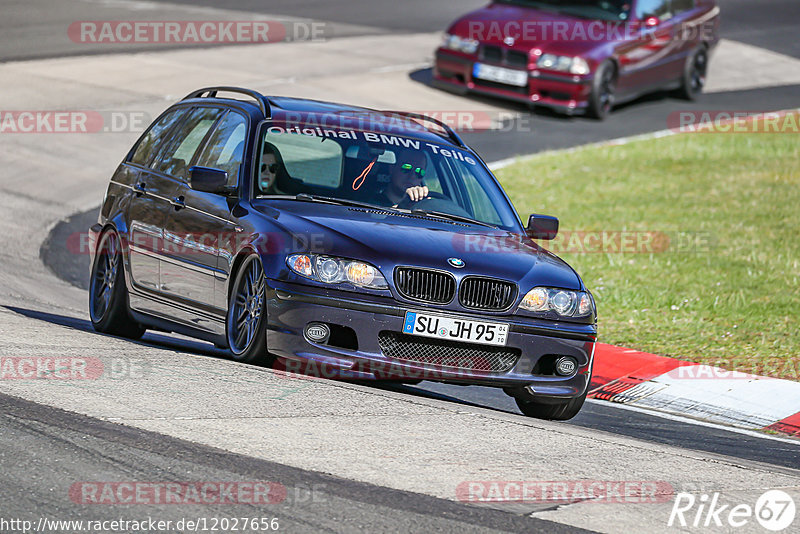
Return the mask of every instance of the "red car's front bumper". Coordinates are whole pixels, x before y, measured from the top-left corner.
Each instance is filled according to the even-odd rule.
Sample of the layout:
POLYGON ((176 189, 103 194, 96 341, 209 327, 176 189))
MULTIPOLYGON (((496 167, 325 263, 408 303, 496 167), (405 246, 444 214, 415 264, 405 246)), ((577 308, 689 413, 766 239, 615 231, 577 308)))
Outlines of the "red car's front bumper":
POLYGON ((544 73, 534 70, 528 72, 528 86, 519 87, 473 78, 473 68, 478 59, 442 48, 438 48, 434 68, 434 85, 451 91, 479 93, 552 108, 569 113, 587 108, 591 90, 592 76, 575 76, 567 74, 558 74, 544 73))

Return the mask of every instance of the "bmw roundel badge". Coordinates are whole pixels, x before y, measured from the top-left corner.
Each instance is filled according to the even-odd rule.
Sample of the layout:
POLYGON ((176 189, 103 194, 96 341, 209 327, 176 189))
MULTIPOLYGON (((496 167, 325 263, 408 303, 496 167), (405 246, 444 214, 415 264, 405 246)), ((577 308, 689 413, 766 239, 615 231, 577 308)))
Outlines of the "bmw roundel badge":
POLYGON ((465 262, 461 259, 457 258, 450 258, 447 260, 450 265, 455 268, 462 268, 465 266, 465 262))

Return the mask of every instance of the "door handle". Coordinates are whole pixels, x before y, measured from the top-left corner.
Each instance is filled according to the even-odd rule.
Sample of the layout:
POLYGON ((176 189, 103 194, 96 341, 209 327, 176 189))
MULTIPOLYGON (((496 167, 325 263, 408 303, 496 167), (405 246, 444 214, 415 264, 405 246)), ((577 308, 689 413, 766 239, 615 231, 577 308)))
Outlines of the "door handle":
POLYGON ((185 201, 183 196, 179 196, 174 198, 170 200, 170 204, 174 207, 176 211, 178 211, 186 207, 185 201))
POLYGON ((141 197, 142 195, 146 195, 146 184, 142 182, 138 182, 133 186, 133 190, 137 197, 141 197))

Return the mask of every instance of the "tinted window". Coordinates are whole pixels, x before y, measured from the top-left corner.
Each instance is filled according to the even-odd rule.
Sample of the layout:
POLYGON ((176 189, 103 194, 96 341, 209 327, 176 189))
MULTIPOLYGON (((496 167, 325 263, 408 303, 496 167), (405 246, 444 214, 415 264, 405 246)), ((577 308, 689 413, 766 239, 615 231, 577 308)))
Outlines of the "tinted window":
POLYGON ((516 229, 517 217, 496 182, 472 154, 454 147, 405 137, 357 130, 325 130, 314 128, 270 126, 260 142, 260 159, 254 196, 276 196, 293 197, 301 193, 361 202, 385 209, 407 209, 403 200, 408 187, 425 186, 434 194, 424 201, 424 209, 469 218, 491 225, 516 229))
POLYGON ((342 179, 343 153, 342 146, 332 139, 290 133, 286 134, 267 133, 264 154, 266 159, 277 154, 282 159, 285 171, 294 179, 306 184, 331 188, 339 187, 342 179))
POLYGON ((512 3, 555 12, 576 16, 581 18, 614 21, 628 20, 631 0, 503 0, 504 3, 512 3))
POLYGON ((247 124, 245 117, 235 112, 229 112, 219 123, 198 160, 197 165, 226 171, 228 175, 228 186, 234 186, 238 184, 239 171, 242 161, 246 142, 247 124))
POLYGON ((166 114, 156 123, 147 132, 140 141, 131 159, 131 162, 144 166, 148 164, 160 146, 163 138, 177 121, 181 117, 185 114, 185 110, 175 110, 166 114))
POLYGON ((690 10, 694 8, 695 4, 694 0, 672 0, 672 12, 677 13, 690 10))
POLYGON ((170 145, 161 152, 157 170, 184 180, 187 179, 188 167, 193 160, 195 154, 208 133, 221 114, 223 110, 212 108, 200 108, 192 111, 188 117, 178 128, 172 136, 173 140, 170 145))
POLYGON ((639 20, 649 17, 657 17, 663 20, 669 19, 671 15, 669 0, 638 0, 636 7, 636 15, 639 20))

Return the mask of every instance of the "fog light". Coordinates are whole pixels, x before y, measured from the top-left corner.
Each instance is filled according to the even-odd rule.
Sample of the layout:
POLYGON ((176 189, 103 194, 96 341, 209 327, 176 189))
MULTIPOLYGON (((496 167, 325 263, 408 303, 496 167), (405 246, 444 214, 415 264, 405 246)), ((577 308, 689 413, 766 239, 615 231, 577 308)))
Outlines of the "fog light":
POLYGON ((305 330, 306 337, 311 341, 317 343, 326 344, 330 336, 330 328, 325 323, 309 323, 305 330))
POLYGON ((561 376, 570 376, 574 374, 577 368, 577 362, 575 358, 566 356, 565 357, 561 357, 556 360, 556 366, 555 364, 556 373, 561 376))

